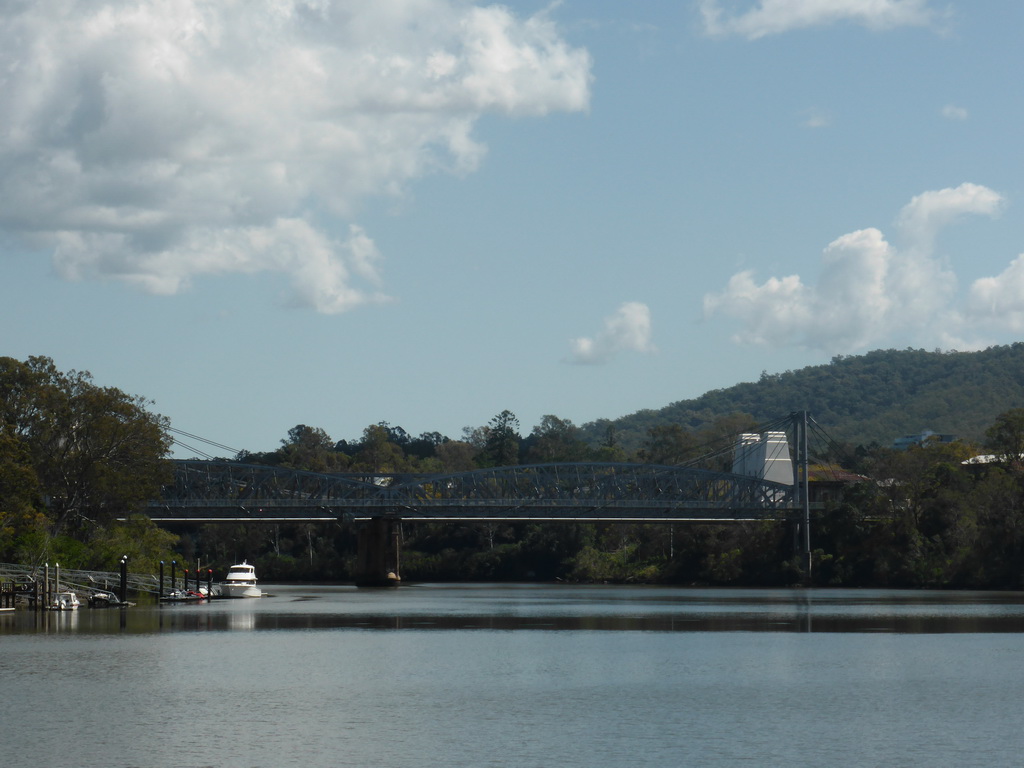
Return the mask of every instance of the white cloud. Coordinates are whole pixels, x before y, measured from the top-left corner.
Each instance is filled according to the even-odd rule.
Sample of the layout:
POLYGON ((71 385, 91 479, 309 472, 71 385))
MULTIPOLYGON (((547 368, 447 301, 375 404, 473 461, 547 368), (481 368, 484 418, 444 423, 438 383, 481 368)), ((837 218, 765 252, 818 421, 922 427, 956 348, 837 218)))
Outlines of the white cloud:
POLYGON ((721 0, 700 0, 700 7, 706 34, 714 36, 737 36, 754 39, 802 28, 827 25, 843 21, 851 21, 873 29, 884 30, 902 26, 926 26, 935 22, 937 13, 928 6, 928 0, 759 0, 754 8, 742 12, 728 13, 722 10, 721 0))
POLYGON ((369 236, 356 227, 344 241, 330 235, 328 222, 338 217, 352 221, 367 198, 399 194, 414 179, 432 172, 468 173, 476 169, 486 149, 471 136, 475 121, 484 113, 526 116, 587 109, 592 66, 586 50, 569 47, 544 13, 523 19, 498 5, 480 7, 458 0, 421 0, 345 3, 328 0, 253 0, 243 3, 119 1, 97 4, 56 1, 7 5, 0 13, 0 115, 0 229, 52 249, 59 273, 71 279, 114 278, 160 293, 175 293, 199 275, 277 270, 291 275, 294 303, 334 313, 380 297, 376 250, 369 236))
POLYGON ((956 218, 965 214, 980 214, 992 216, 998 213, 1003 203, 1003 198, 991 189, 976 184, 964 183, 957 187, 925 192, 914 197, 900 212, 898 223, 905 237, 918 249, 930 251, 937 231, 956 218))
POLYGON ((999 276, 979 278, 970 286, 967 305, 967 315, 981 326, 988 327, 1004 328, 1016 333, 1024 332, 1024 254, 1020 254, 999 276))
POLYGON ((649 308, 645 304, 637 302, 627 302, 620 306, 615 313, 605 318, 603 329, 593 338, 584 337, 571 340, 571 350, 567 362, 578 364, 601 364, 607 362, 618 353, 628 351, 647 353, 655 352, 655 348, 651 342, 651 320, 649 308))
POLYGON ((968 119, 969 115, 967 109, 951 104, 947 104, 942 108, 941 113, 943 117, 950 120, 963 121, 968 119))
POLYGON ((734 341, 774 346, 799 345, 830 353, 855 351, 899 338, 926 345, 958 339, 999 315, 1004 325, 1017 315, 1024 324, 1024 289, 1024 260, 1018 259, 1002 276, 976 281, 964 311, 955 307, 957 276, 932 253, 937 228, 966 213, 996 215, 1004 200, 992 190, 976 184, 963 184, 958 187, 924 193, 913 198, 900 212, 899 223, 907 244, 903 249, 894 248, 877 228, 862 229, 837 238, 824 250, 821 277, 816 285, 806 285, 798 275, 756 283, 750 270, 733 275, 724 291, 704 296, 704 316, 732 319, 741 325, 734 341))

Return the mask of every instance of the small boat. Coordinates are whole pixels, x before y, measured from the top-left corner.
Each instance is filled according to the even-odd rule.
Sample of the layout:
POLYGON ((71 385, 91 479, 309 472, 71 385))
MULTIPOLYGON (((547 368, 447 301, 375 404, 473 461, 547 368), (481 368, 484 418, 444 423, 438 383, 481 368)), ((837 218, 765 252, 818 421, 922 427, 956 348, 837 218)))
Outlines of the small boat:
POLYGON ((88 603, 91 608, 101 608, 116 607, 122 604, 119 598, 113 592, 102 590, 95 590, 88 596, 88 603))
POLYGON ((48 606, 48 610, 65 611, 70 611, 77 610, 80 606, 80 602, 76 594, 70 591, 58 592, 53 598, 48 606))
POLYGON ((120 608, 133 607, 135 603, 128 601, 122 602, 118 596, 112 592, 103 590, 96 590, 88 596, 88 603, 90 608, 112 608, 116 607, 120 608))
POLYGON ((262 591, 257 585, 254 567, 243 560, 243 563, 231 566, 225 579, 220 586, 220 596, 227 598, 257 598, 262 596, 262 591))

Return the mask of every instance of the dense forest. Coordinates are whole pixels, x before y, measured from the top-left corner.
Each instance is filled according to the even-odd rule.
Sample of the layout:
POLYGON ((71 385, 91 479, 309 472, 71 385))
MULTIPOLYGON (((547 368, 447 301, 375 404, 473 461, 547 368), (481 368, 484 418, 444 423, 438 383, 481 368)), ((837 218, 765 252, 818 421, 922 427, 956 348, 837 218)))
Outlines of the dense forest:
POLYGON ((980 442, 997 414, 1024 404, 1024 342, 1007 346, 995 346, 980 352, 948 352, 916 350, 879 350, 859 356, 836 357, 828 364, 777 374, 763 373, 757 382, 743 383, 653 410, 647 410, 612 420, 601 420, 582 426, 582 437, 591 442, 599 441, 611 427, 624 449, 635 450, 642 445, 651 427, 673 423, 695 430, 728 413, 747 413, 760 424, 797 410, 807 410, 836 441, 850 446, 891 445, 895 437, 929 431, 954 434, 968 441, 980 442))
MULTIPOLYGON (((385 422, 368 425, 357 439, 335 441, 324 428, 297 424, 274 450, 220 458, 328 473, 439 473, 518 464, 577 461, 626 461, 671 464, 710 462, 727 470, 728 448, 738 432, 756 430, 780 415, 807 408, 826 439, 812 446, 819 469, 842 467, 849 482, 811 522, 814 585, 1024 588, 1024 372, 1024 344, 973 353, 884 351, 833 360, 830 364, 777 375, 621 419, 582 425, 549 414, 527 433, 509 409, 454 439, 434 432, 413 436, 385 422), (925 428, 961 436, 956 442, 925 441, 903 452, 891 449, 893 437, 925 428), (981 453, 993 454, 985 463, 967 461, 981 453)), ((87 373, 60 373, 47 358, 0 359, 0 560, 33 563, 58 560, 68 567, 109 569, 124 551, 140 570, 170 558, 222 568, 245 557, 256 563, 264 580, 348 581, 353 571, 356 531, 353 524, 209 526, 165 532, 137 513, 168 476, 167 453, 175 430, 142 399, 93 385, 87 373)), ((783 586, 805 580, 792 526, 782 523, 640 525, 555 523, 451 524, 404 523, 402 575, 405 580, 551 580, 783 586)))

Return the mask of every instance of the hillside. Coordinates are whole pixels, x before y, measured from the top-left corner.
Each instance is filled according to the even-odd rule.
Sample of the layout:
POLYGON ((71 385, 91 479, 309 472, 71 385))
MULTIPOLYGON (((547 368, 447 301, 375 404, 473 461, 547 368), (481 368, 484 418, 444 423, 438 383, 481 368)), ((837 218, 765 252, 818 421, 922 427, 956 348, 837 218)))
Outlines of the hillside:
POLYGON ((582 429, 588 441, 599 442, 613 425, 618 442, 629 451, 641 445, 651 427, 677 423, 694 430, 731 413, 746 413, 765 423, 794 411, 806 410, 837 441, 854 445, 890 445, 896 437, 929 429, 939 433, 951 433, 968 440, 981 441, 985 431, 997 415, 1009 409, 1024 406, 1024 342, 974 352, 930 352, 922 350, 880 350, 857 356, 839 356, 827 364, 773 375, 763 374, 759 381, 708 392, 698 398, 676 402, 658 410, 646 410, 614 420, 602 420, 584 425, 582 429))

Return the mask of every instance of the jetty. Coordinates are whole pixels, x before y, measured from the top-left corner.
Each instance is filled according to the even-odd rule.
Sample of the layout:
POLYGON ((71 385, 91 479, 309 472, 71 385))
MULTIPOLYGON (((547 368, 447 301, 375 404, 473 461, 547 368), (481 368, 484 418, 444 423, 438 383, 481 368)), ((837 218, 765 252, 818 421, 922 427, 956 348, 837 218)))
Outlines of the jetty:
POLYGON ((127 574, 126 562, 122 561, 122 572, 90 571, 63 568, 56 564, 44 564, 40 566, 28 566, 0 562, 0 608, 13 610, 16 605, 23 605, 37 610, 58 609, 67 609, 67 601, 57 600, 57 594, 71 593, 83 604, 87 602, 91 605, 128 605, 126 595, 129 590, 136 594, 151 594, 156 598, 160 583, 155 576, 144 574, 127 574), (92 599, 98 595, 107 596, 105 601, 92 599))
POLYGON ((170 563, 169 574, 165 574, 165 563, 161 561, 158 575, 128 573, 127 558, 121 558, 119 571, 90 571, 64 568, 56 564, 34 566, 0 563, 0 611, 13 611, 18 604, 37 609, 67 610, 68 600, 61 600, 58 595, 75 595, 75 600, 94 608, 134 606, 128 600, 129 591, 134 596, 145 596, 155 602, 166 603, 204 601, 216 597, 211 569, 189 571, 174 561, 170 563))

